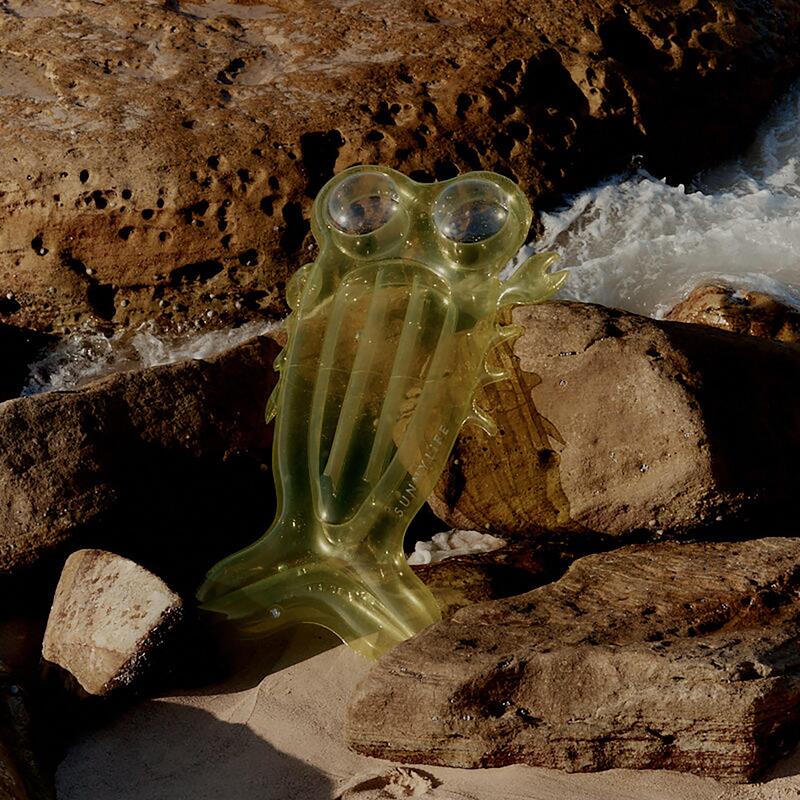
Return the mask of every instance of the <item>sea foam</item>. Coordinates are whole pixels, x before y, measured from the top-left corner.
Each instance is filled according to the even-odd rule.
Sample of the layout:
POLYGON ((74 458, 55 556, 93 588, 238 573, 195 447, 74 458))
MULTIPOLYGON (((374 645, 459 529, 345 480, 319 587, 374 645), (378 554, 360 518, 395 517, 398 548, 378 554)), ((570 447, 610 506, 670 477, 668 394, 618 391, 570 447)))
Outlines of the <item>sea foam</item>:
POLYGON ((543 215, 544 235, 525 253, 552 250, 562 255, 561 267, 569 270, 569 278, 558 297, 602 304, 652 316, 660 316, 696 286, 710 280, 723 280, 738 288, 753 288, 776 294, 796 305, 800 304, 800 84, 777 105, 761 127, 752 146, 742 157, 696 177, 689 186, 671 186, 644 171, 614 177, 570 199, 563 208, 543 215))

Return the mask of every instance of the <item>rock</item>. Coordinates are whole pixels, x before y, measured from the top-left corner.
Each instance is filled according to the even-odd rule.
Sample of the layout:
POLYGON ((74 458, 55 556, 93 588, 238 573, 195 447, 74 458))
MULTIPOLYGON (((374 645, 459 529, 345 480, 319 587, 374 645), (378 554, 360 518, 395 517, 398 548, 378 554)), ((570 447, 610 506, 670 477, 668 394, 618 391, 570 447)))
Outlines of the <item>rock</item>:
POLYGON ((603 537, 678 535, 737 529, 784 532, 796 515, 795 499, 800 489, 795 465, 800 442, 800 408, 794 400, 800 388, 800 350, 793 346, 682 323, 660 321, 590 305, 562 302, 516 308, 512 318, 525 330, 519 340, 498 350, 494 365, 510 369, 513 379, 489 386, 480 402, 498 421, 499 433, 494 439, 478 429, 464 428, 457 440, 446 469, 430 500, 433 511, 451 527, 488 530, 509 541, 541 531, 565 531, 594 542, 593 551, 610 544, 603 537))
POLYGON ((0 402, 20 395, 28 380, 28 367, 34 361, 45 346, 52 341, 52 337, 31 330, 27 330, 0 323, 0 352, 3 358, 3 368, 0 372, 0 402))
POLYGON ((55 800, 52 770, 45 769, 40 758, 38 743, 34 734, 31 716, 25 692, 0 663, 0 799, 5 800, 55 800))
POLYGON ((750 781, 796 742, 800 712, 800 648, 798 636, 800 539, 769 538, 738 542, 645 544, 578 559, 560 580, 518 597, 471 606, 391 650, 371 671, 354 693, 348 715, 347 739, 358 752, 385 759, 460 767, 494 767, 517 762, 578 772, 620 768, 683 770, 733 781, 750 781))
MULTIPOLYGON (((276 381, 271 365, 279 349, 269 338, 257 338, 209 361, 190 361, 113 375, 76 392, 41 394, 0 404, 0 579, 17 574, 30 565, 59 569, 67 552, 85 546, 109 548, 156 571, 178 589, 192 591, 208 567, 224 555, 260 536, 272 517, 274 497, 270 472, 271 430, 264 422, 265 401, 276 381)), ((20 592, 31 583, 25 576, 20 592)))
POLYGON ((123 327, 157 315, 164 325, 206 320, 209 310, 223 323, 283 309, 283 283, 309 255, 309 212, 312 196, 334 172, 354 163, 382 162, 421 178, 447 178, 462 170, 488 168, 512 175, 538 204, 625 166, 636 153, 654 173, 678 180, 744 146, 754 126, 797 72, 800 11, 791 0, 775 0, 766 14, 758 0, 737 3, 557 0, 548 4, 438 0, 374 0, 368 3, 171 0, 118 0, 113 3, 8 0, 0 40, 2 55, 0 205, 0 297, 13 292, 13 303, 0 307, 4 317, 37 329, 65 329, 87 320, 123 327))
POLYGON ((529 591, 560 576, 566 567, 575 557, 575 553, 563 547, 532 542, 515 542, 513 546, 508 546, 485 553, 455 556, 434 563, 413 565, 414 571, 432 592, 439 604, 443 617, 447 618, 465 606, 484 601, 509 597, 529 591))
POLYGON ((121 687, 129 687, 143 675, 158 650, 180 621, 182 614, 182 601, 162 580, 130 560, 99 550, 79 550, 67 559, 55 594, 42 647, 42 655, 45 660, 62 668, 75 678, 85 692, 91 695, 103 696, 121 687))
POLYGON ((666 314, 665 319, 683 322, 691 322, 731 331, 740 334, 756 336, 792 343, 800 343, 800 311, 777 298, 764 292, 741 289, 737 290, 725 285, 709 284, 698 287, 666 314))

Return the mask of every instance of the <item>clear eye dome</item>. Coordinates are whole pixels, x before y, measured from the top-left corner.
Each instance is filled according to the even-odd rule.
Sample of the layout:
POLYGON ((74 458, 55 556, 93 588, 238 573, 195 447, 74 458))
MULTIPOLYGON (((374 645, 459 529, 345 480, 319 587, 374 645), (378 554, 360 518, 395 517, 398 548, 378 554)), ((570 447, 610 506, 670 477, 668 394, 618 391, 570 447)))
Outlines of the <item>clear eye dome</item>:
POLYGON ((349 176, 331 191, 327 205, 329 218, 336 229, 347 235, 365 235, 376 231, 387 223, 398 210, 400 203, 400 194, 394 181, 387 175, 377 172, 360 172, 349 176))
POLYGON ((441 192, 434 205, 433 212, 434 223, 442 235, 454 242, 464 244, 478 243, 487 240, 502 230, 508 218, 508 200, 504 192, 495 184, 486 180, 475 178, 455 182, 441 192))

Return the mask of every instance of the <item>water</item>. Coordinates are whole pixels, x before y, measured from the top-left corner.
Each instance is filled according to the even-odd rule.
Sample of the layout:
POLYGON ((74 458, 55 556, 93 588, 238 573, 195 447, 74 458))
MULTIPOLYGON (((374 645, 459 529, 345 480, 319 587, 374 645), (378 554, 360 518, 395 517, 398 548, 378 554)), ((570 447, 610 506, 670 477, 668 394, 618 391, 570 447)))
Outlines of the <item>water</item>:
POLYGON ((186 359, 207 359, 252 338, 278 328, 281 323, 271 322, 253 322, 237 328, 180 336, 161 333, 152 323, 134 330, 108 338, 103 334, 87 330, 66 337, 30 367, 28 383, 22 395, 28 395, 51 390, 61 391, 74 389, 103 376, 130 369, 163 365, 186 359))
POLYGON ((614 177, 570 199, 565 207, 544 216, 544 235, 529 251, 555 250, 562 256, 561 266, 569 270, 570 277, 558 297, 592 302, 659 317, 698 285, 712 279, 726 280, 736 288, 752 288, 777 294, 794 305, 800 305, 800 83, 776 107, 762 125, 752 146, 741 158, 696 177, 689 186, 670 186, 644 171, 614 177))

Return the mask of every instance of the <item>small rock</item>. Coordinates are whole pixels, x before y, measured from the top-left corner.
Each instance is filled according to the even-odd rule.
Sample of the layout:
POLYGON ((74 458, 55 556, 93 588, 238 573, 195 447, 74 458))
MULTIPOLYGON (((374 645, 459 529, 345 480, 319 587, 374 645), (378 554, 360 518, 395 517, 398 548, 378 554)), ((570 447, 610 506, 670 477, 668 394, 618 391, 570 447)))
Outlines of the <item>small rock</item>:
POLYGON ((505 541, 490 534, 478 531, 451 530, 434 534, 431 541, 416 541, 414 552, 408 556, 408 563, 412 566, 435 563, 439 562, 447 558, 497 550, 505 545, 505 541))
POLYGON ((393 767, 374 775, 356 777, 347 784, 336 797, 336 800, 401 800, 405 798, 417 798, 429 795, 432 789, 439 785, 439 781, 433 776, 418 769, 397 767, 393 767))
POLYGON ((182 600, 157 577, 128 559, 100 550, 80 550, 68 558, 56 591, 42 647, 43 658, 71 673, 87 694, 104 696, 119 687, 131 685, 143 674, 155 651, 177 624, 182 615, 182 600))
POLYGON ((711 284, 698 287, 666 314, 665 319, 700 324, 741 334, 762 337, 790 343, 800 342, 800 310, 794 308, 775 297, 763 292, 751 290, 736 290, 726 285, 711 284))
POLYGON ((580 772, 619 768, 683 770, 733 781, 750 781, 796 743, 800 721, 800 594, 797 590, 800 538, 768 538, 741 542, 685 543, 670 542, 631 546, 577 560, 560 580, 514 598, 472 605, 389 651, 356 689, 349 708, 347 734, 351 747, 370 756, 413 763, 475 768, 521 763, 580 772))
POLYGON ((509 541, 547 531, 565 531, 584 538, 643 536, 654 538, 748 525, 764 533, 783 530, 795 516, 800 477, 795 467, 800 443, 800 350, 785 344, 701 327, 653 319, 588 304, 555 302, 515 308, 512 320, 524 329, 520 339, 495 351, 492 367, 509 370, 512 379, 487 386, 477 401, 494 415, 500 430, 494 438, 470 426, 461 431, 442 477, 429 501, 435 513, 453 528, 487 529, 509 541))

